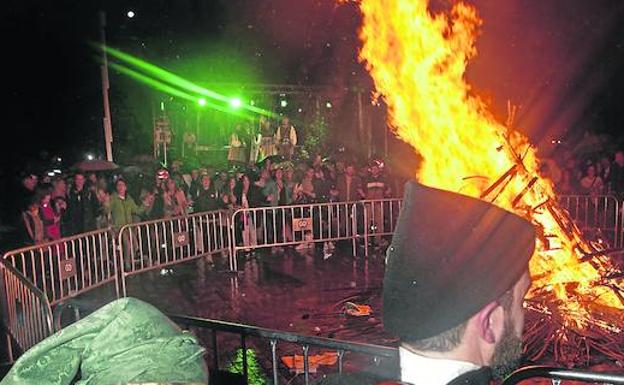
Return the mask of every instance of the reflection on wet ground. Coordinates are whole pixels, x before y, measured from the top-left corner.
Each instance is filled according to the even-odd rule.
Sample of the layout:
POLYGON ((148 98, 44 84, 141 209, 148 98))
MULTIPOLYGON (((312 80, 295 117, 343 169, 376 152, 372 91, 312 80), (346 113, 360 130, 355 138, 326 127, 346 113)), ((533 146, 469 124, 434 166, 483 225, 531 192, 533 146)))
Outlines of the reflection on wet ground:
MULTIPOLYGON (((335 254, 327 259, 323 259, 323 254, 313 248, 301 253, 290 248, 271 253, 267 250, 241 257, 238 273, 227 272, 227 258, 216 256, 181 264, 162 271, 156 270, 138 275, 127 279, 127 294, 151 303, 166 313, 181 314, 235 322, 309 335, 376 344, 393 345, 394 340, 381 329, 381 289, 383 278, 383 256, 353 258, 350 249, 335 254), (345 314, 344 307, 347 302, 371 306, 372 314, 358 317, 345 314)), ((113 288, 96 289, 78 300, 95 308, 114 298, 113 288)), ((263 367, 270 369, 270 349, 268 341, 251 341, 247 344, 256 348, 262 357, 260 361, 263 367)), ((219 342, 221 353, 239 347, 240 340, 235 336, 223 335, 219 342)), ((371 357, 352 357, 346 360, 346 370, 369 364, 371 357)), ((301 346, 282 344, 278 350, 280 355, 301 354, 301 346)), ((202 333, 195 330, 209 350, 211 346, 210 333, 202 333)), ((282 378, 289 379, 287 368, 281 367, 282 378)), ((222 365, 226 364, 227 357, 221 357, 222 365)), ((327 371, 336 371, 335 366, 327 371)), ((310 354, 316 353, 312 348, 310 354)))

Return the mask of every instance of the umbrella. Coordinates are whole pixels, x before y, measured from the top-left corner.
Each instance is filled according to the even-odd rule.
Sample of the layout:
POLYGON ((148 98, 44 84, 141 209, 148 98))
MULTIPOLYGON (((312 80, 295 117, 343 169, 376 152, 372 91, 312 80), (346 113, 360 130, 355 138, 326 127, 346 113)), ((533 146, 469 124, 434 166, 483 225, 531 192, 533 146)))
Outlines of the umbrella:
POLYGON ((94 171, 103 171, 114 170, 120 167, 113 162, 111 162, 104 160, 100 160, 94 159, 96 160, 87 160, 76 163, 73 167, 80 170, 89 172, 94 171))

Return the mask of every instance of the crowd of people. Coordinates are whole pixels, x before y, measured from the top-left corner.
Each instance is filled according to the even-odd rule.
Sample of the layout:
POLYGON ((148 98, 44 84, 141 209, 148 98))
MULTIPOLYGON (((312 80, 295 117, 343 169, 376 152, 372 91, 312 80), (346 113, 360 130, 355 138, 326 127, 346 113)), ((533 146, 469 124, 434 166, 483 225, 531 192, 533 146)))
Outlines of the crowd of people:
POLYGON ((566 195, 612 195, 620 200, 624 199, 624 151, 617 151, 614 155, 612 159, 607 156, 594 157, 583 161, 576 157, 572 156, 568 156, 558 164, 554 162, 548 162, 544 163, 543 168, 546 175, 553 179, 558 189, 559 193, 566 195))
MULTIPOLYGON (((116 229, 133 222, 174 217, 191 213, 217 210, 359 200, 401 196, 402 182, 390 174, 382 161, 374 160, 364 165, 348 160, 324 159, 319 153, 310 161, 293 160, 289 147, 284 145, 281 155, 269 155, 259 163, 243 166, 244 162, 230 161, 230 169, 218 170, 210 167, 183 169, 181 162, 174 162, 170 169, 160 168, 152 175, 139 180, 118 175, 77 172, 68 177, 44 177, 41 181, 37 175, 28 173, 23 176, 18 228, 22 229, 22 244, 39 244, 69 236, 109 227, 116 229)), ((611 194, 620 199, 624 199, 624 151, 617 151, 612 159, 604 156, 597 161, 581 163, 572 156, 565 160, 562 167, 553 162, 544 162, 542 172, 555 182, 559 193, 571 195, 594 195, 611 194)), ((262 143, 269 148, 280 148, 266 137, 262 143)))
MULTIPOLYGON (((152 173, 147 171, 140 179, 107 173, 84 172, 78 171, 67 177, 45 177, 40 180, 36 174, 27 173, 23 176, 19 218, 17 228, 22 229, 22 244, 39 244, 69 236, 109 227, 118 230, 124 225, 144 220, 153 220, 216 210, 360 200, 402 196, 402 183, 396 175, 392 175, 383 161, 373 160, 366 164, 357 164, 344 154, 335 158, 323 158, 322 153, 304 161, 294 156, 297 143, 297 131, 286 116, 273 130, 267 120, 261 120, 257 135, 251 135, 239 126, 232 133, 228 157, 229 167, 218 169, 211 167, 183 168, 182 162, 174 161, 169 169, 161 168, 152 173)), ((545 160, 542 164, 542 173, 553 180, 559 193, 566 195, 615 195, 619 200, 624 199, 624 151, 617 151, 612 158, 601 156, 585 161, 569 154, 559 161, 545 160)))
POLYGON ((40 178, 32 173, 25 174, 22 180, 20 227, 22 231, 24 244, 39 244, 78 234, 109 227, 118 230, 124 225, 140 221, 161 219, 214 210, 281 206, 286 205, 376 199, 400 195, 401 183, 388 173, 388 167, 380 160, 372 160, 365 167, 349 160, 324 159, 318 154, 310 161, 297 161, 278 155, 266 157, 262 162, 244 167, 234 163, 226 170, 218 170, 209 167, 203 168, 184 169, 181 162, 175 161, 169 169, 160 168, 151 175, 139 178, 107 173, 101 174, 78 171, 67 177, 40 178))

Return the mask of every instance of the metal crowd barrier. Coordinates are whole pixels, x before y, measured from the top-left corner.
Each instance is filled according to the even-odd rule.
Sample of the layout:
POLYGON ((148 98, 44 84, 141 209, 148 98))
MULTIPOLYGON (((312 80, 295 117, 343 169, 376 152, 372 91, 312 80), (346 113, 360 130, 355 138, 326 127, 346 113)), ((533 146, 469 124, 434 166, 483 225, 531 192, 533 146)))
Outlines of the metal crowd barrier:
POLYGON ((236 256, 238 251, 262 248, 321 242, 333 242, 343 240, 350 240, 354 243, 358 233, 355 212, 357 202, 338 202, 334 203, 322 203, 240 209, 232 214, 232 259, 231 264, 235 271, 237 267, 236 256))
POLYGON ((383 360, 389 361, 383 366, 389 366, 398 374, 398 349, 392 347, 343 341, 327 338, 309 336, 288 332, 228 322, 178 315, 168 316, 175 322, 184 327, 193 327, 201 329, 210 329, 212 333, 212 353, 213 367, 209 369, 219 371, 219 351, 217 339, 217 332, 231 333, 240 335, 240 339, 243 356, 243 375, 246 384, 248 379, 247 356, 247 337, 257 337, 270 343, 271 352, 272 384, 279 385, 278 366, 278 343, 287 343, 300 345, 303 358, 303 372, 306 385, 310 384, 310 367, 309 356, 311 347, 331 350, 337 352, 337 373, 343 373, 345 353, 349 352, 363 354, 371 357, 374 364, 381 366, 383 360))
POLYGON ((1 309, 3 322, 7 330, 7 348, 10 362, 13 362, 13 345, 11 338, 15 340, 21 350, 25 351, 53 333, 52 312, 49 302, 44 293, 36 287, 18 271, 12 266, 2 260, 0 268, 3 298, 1 300, 1 309))
POLYGON ((571 217, 582 232, 590 237, 602 238, 607 240, 612 248, 621 247, 623 238, 622 238, 621 221, 619 215, 619 204, 615 196, 607 195, 595 196, 581 195, 565 195, 559 197, 559 202, 562 207, 567 210, 571 217))
POLYGON ((616 374, 567 369, 539 366, 533 366, 531 367, 525 367, 518 370, 513 373, 502 382, 502 385, 515 385, 529 379, 539 378, 546 379, 551 379, 553 384, 559 384, 563 381, 571 381, 598 384, 624 384, 624 374, 616 374))
POLYGON ((232 215, 232 266, 237 267, 236 256, 238 251, 272 247, 278 247, 308 243, 333 242, 344 240, 351 240, 354 256, 356 251, 356 241, 364 240, 365 255, 368 256, 369 250, 368 240, 374 239, 380 244, 383 237, 392 236, 400 209, 402 200, 398 198, 349 202, 322 203, 240 209, 232 215))
MULTIPOLYGON (((230 270, 237 270, 236 253, 241 250, 308 243, 351 240, 355 256, 357 241, 364 241, 365 255, 369 253, 369 241, 379 242, 392 235, 401 206, 401 199, 375 200, 242 209, 231 214, 227 211, 210 212, 123 226, 116 238, 110 229, 96 231, 62 239, 57 241, 10 251, 4 255, 4 314, 12 314, 15 319, 5 319, 6 326, 22 348, 27 349, 52 330, 47 319, 51 316, 50 308, 62 301, 109 282, 116 281, 117 295, 126 295, 125 277, 219 252, 230 251, 230 270)), ((584 232, 594 231, 607 236, 614 245, 621 247, 624 243, 624 211, 613 196, 562 196, 559 201, 584 232)))
POLYGON ((619 237, 618 242, 616 246, 618 248, 624 248, 624 200, 619 207, 619 215, 620 213, 619 220, 619 224, 618 222, 619 228, 619 237))
POLYGON ((7 252, 3 258, 4 262, 11 265, 36 287, 44 293, 52 306, 64 299, 78 295, 93 288, 115 280, 117 276, 117 262, 115 250, 115 240, 110 229, 105 229, 77 235, 61 239, 56 241, 7 252))
POLYGON ((119 270, 121 274, 120 282, 122 295, 127 296, 126 278, 142 272, 154 269, 160 269, 170 265, 198 258, 212 253, 229 251, 230 247, 229 232, 229 212, 224 210, 201 213, 127 225, 121 228, 118 235, 120 262, 119 270))
POLYGON ((362 236, 364 240, 364 252, 367 257, 369 254, 369 240, 374 240, 378 246, 382 246, 387 241, 382 238, 390 236, 394 233, 396 224, 402 204, 402 199, 398 198, 392 198, 388 199, 370 200, 359 201, 357 204, 357 213, 361 215, 356 215, 357 218, 363 218, 363 232, 362 236))

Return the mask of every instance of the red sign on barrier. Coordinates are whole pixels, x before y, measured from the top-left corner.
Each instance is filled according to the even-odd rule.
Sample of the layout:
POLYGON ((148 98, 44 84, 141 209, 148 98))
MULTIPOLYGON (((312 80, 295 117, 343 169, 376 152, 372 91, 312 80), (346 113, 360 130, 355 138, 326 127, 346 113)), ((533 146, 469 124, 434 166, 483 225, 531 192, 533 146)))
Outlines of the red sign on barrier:
POLYGON ((187 246, 189 243, 189 237, 188 232, 177 232, 173 234, 174 236, 174 246, 176 247, 180 247, 187 246))
POLYGON ((60 276, 62 280, 68 279, 76 275, 76 265, 75 260, 76 259, 73 258, 69 259, 61 260, 59 266, 60 276))
POLYGON ((296 231, 311 231, 312 229, 312 219, 308 217, 303 217, 305 218, 293 218, 293 230, 296 231))

